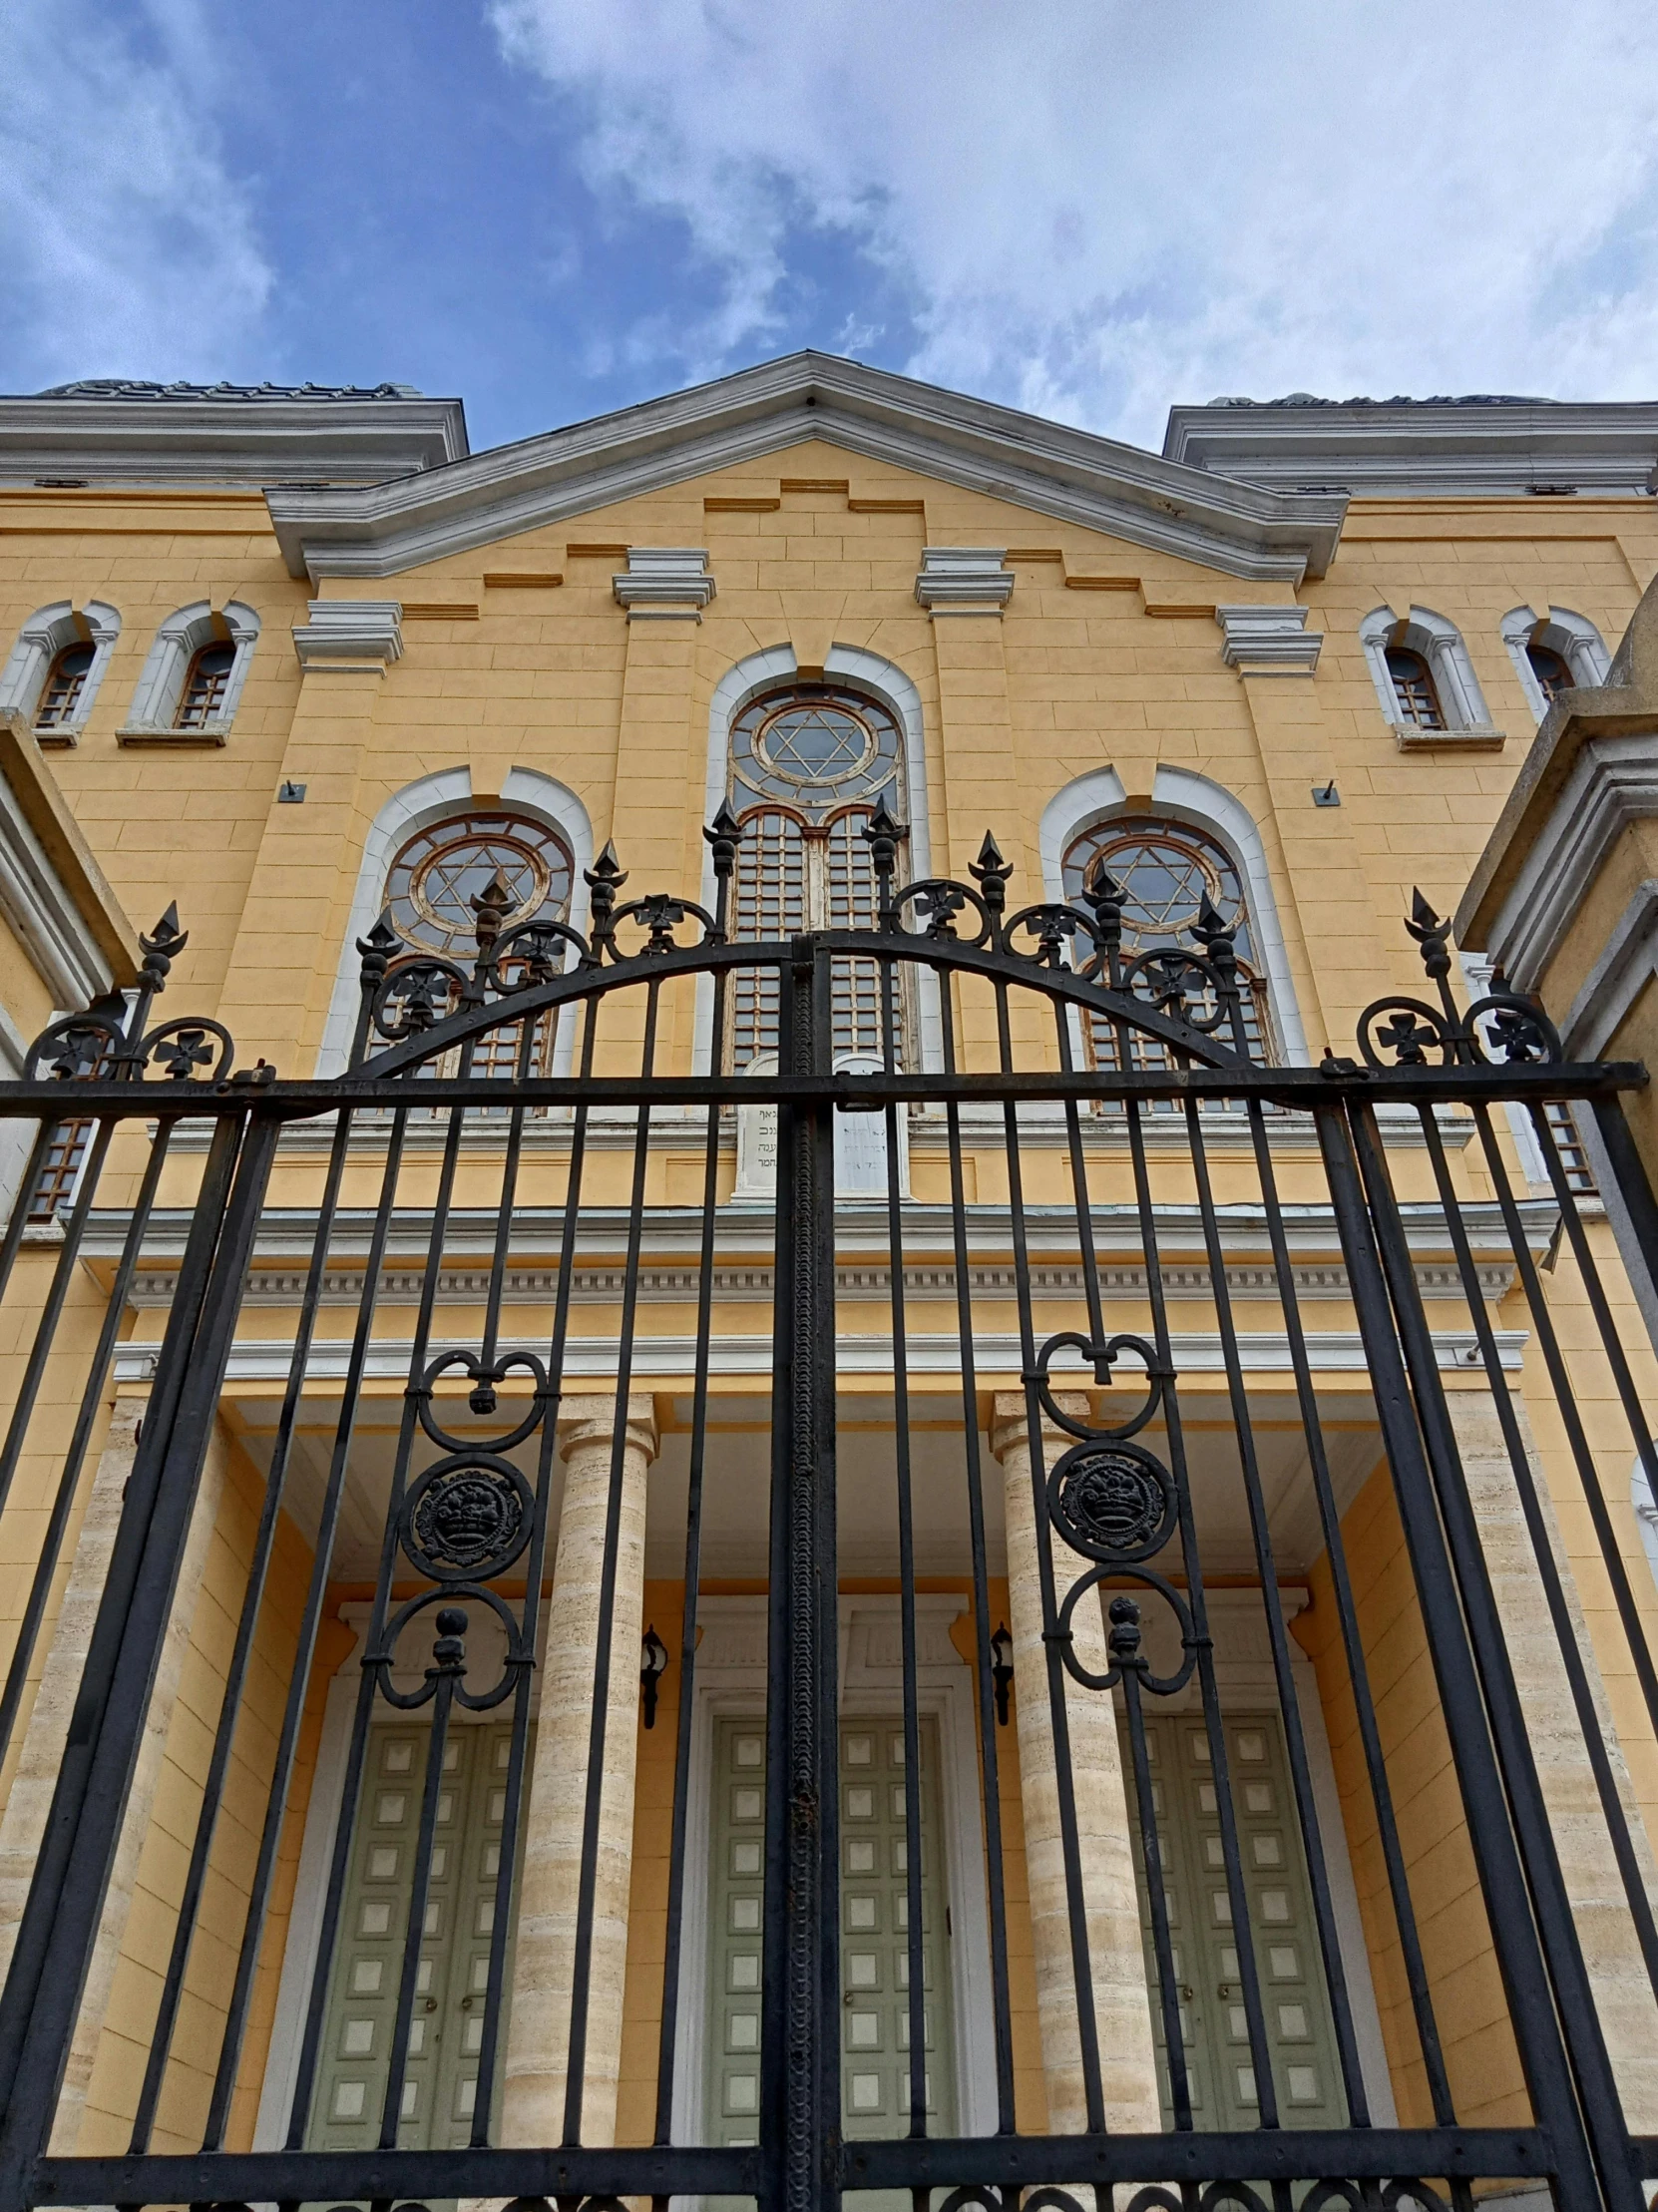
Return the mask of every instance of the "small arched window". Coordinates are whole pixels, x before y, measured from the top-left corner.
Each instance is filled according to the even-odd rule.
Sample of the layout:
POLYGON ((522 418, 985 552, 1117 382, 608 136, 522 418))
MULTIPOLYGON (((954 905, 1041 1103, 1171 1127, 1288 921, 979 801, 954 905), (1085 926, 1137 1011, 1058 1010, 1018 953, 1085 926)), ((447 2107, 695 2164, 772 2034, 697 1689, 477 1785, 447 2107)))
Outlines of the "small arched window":
MULTIPOLYGON (((896 718, 880 700, 848 687, 801 683, 751 699, 732 723, 728 796, 743 825, 734 881, 733 936, 739 940, 772 940, 811 928, 869 928, 877 920, 875 876, 864 828, 879 799, 900 822, 906 819, 901 735, 896 718)), ((830 972, 835 1057, 881 1057, 883 1043, 879 968, 873 961, 837 956, 830 972)), ((777 976, 772 970, 737 970, 731 984, 731 1054, 737 1071, 778 1049, 777 976)))
MULTIPOLYGON (((1189 824, 1161 817, 1116 816, 1080 832, 1062 856, 1062 880, 1066 899, 1074 902, 1103 875, 1108 875, 1122 893, 1122 959, 1167 945, 1196 950, 1191 933, 1205 898, 1232 928, 1238 964, 1244 1026, 1251 1057, 1262 1065, 1278 1062, 1265 975, 1259 967, 1242 875, 1231 855, 1213 837, 1189 824)), ((1118 1067, 1117 1035, 1110 1022, 1092 1016, 1088 1046, 1095 1067, 1118 1067)), ((1165 1069, 1169 1060, 1161 1045, 1142 1036, 1134 1039, 1135 1065, 1147 1069, 1165 1069)))
MULTIPOLYGON (((409 952, 435 952, 463 964, 477 953, 478 902, 498 878, 509 898, 500 923, 504 932, 532 919, 567 920, 575 877, 574 859, 564 840, 540 818, 504 809, 473 812, 432 824, 408 839, 394 855, 387 872, 383 904, 393 927, 409 952)), ((487 1034, 474 1048, 472 1074, 509 1076, 516 1072, 520 1041, 517 1027, 487 1034)), ((538 1032, 530 1073, 546 1074, 550 1065, 553 1023, 544 1019, 538 1032)), ((501 965, 503 982, 519 981, 511 955, 501 965)))
POLYGON ((36 728, 52 729, 71 725, 80 719, 83 698, 97 656, 97 646, 88 642, 70 645, 57 654, 48 672, 35 717, 36 728))
POLYGON ((1410 648, 1394 647, 1386 652, 1386 662, 1398 707, 1399 719, 1420 728, 1439 730, 1448 726, 1433 673, 1425 657, 1410 648))
POLYGON ((214 642, 198 649, 191 662, 181 693, 174 726, 180 729, 200 728, 221 717, 237 649, 229 642, 214 642))

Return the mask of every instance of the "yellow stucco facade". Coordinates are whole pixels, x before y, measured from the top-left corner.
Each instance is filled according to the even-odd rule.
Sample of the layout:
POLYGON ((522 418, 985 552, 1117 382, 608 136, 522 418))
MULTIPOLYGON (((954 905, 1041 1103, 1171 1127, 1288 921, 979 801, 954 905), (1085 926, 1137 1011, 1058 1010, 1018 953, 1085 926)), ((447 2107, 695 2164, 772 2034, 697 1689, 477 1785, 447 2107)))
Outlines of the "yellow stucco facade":
MULTIPOLYGON (((1338 507, 1336 541, 1295 559, 1153 543, 1152 510, 1200 535, 1206 489, 1196 468, 1170 469, 1118 533, 911 461, 878 457, 802 419, 776 450, 695 466, 666 433, 654 481, 529 520, 505 465, 455 534, 472 541, 349 562, 251 482, 0 487, 0 648, 46 606, 108 604, 122 623, 85 720, 37 733, 63 802, 115 900, 146 926, 176 899, 189 947, 175 961, 161 1012, 211 1016, 284 1079, 337 1068, 338 1007, 352 1005, 353 939, 405 832, 404 793, 456 818, 528 803, 526 773, 558 785, 579 869, 610 841, 628 893, 702 894, 709 799, 722 797, 731 672, 751 664, 815 681, 887 669, 912 733, 911 806, 924 809, 932 873, 965 880, 988 828, 1015 869, 1012 904, 1059 898, 1058 861, 1089 822, 1161 816, 1202 823, 1238 865, 1284 1060, 1352 1053, 1360 1012, 1389 994, 1424 995, 1409 906, 1454 908, 1526 757, 1534 708, 1497 625, 1514 607, 1569 608, 1612 649, 1658 568, 1658 504, 1634 493, 1357 493, 1338 507), (258 618, 229 725, 207 734, 133 722, 160 628, 181 608, 236 606, 258 618), (1381 698, 1364 625, 1428 608, 1458 637, 1486 714, 1459 727, 1403 730, 1381 698), (631 604, 639 549, 696 549, 713 593, 631 604), (982 594, 929 603, 929 549, 980 549, 982 594)), ((126 2147, 260 1511, 272 1423, 295 1327, 290 1248, 259 1248, 243 1310, 56 2147, 126 2147)), ((1428 1646, 1363 1367, 1332 1354, 1317 1388, 1341 1439, 1344 1530, 1383 1745, 1458 2115, 1468 2126, 1521 2122, 1527 2108, 1428 1646)), ((1328 1563, 1314 1533, 1291 1538, 1298 1430, 1286 1363, 1249 1339, 1261 1437, 1280 1440, 1283 1580, 1308 1676, 1370 2008, 1378 2106, 1416 2125, 1433 2119, 1394 1932, 1328 1563)), ((158 2149, 199 2142, 308 1580, 317 1483, 282 1515, 156 2135, 158 2149)), ((9 1944, 100 1585, 162 1293, 134 1298, 70 1510, 0 1789, 0 1910, 9 1944)), ((1643 1852, 1658 1815, 1658 1749, 1523 1287, 1511 1264, 1490 1293, 1643 1852)), ((637 1733, 614 2138, 650 2139, 656 2082, 683 1585, 647 1518, 643 1613, 672 1652, 660 1724, 637 1733)), ((283 1960, 317 1865, 308 1820, 373 1563, 329 1579, 228 2141, 263 2137, 258 2114, 294 2029, 283 1960)), ((1490 1397, 1476 1354, 1443 1376, 1511 1632, 1515 1675, 1537 1718, 1546 1796, 1561 1837, 1575 1836, 1586 1790, 1505 1476, 1486 1468, 1490 1397)), ((17 1633, 118 1248, 95 1237, 76 1268, 39 1406, 0 1522, 0 1656, 17 1633)), ((1658 1607, 1630 1492, 1626 1412, 1600 1356, 1577 1258, 1537 1227, 1548 1300, 1640 1614, 1658 1607)), ((1018 2125, 1048 2125, 1020 1764, 1011 1727, 1001 1763, 1018 2125)), ((1631 1936, 1595 1888, 1605 1842, 1578 1853, 1575 1908, 1606 1995, 1616 2069, 1632 2126, 1658 2128, 1631 1936)), ((633 1389, 667 1441, 685 1436, 695 1292, 663 1290, 641 1320, 633 1389)), ((746 1453, 767 1403, 767 1303, 721 1304, 712 1434, 746 1453)), ((671 1211, 700 1205, 701 1125, 654 1137, 645 1163, 645 1260, 665 1265, 671 1211)), ((0 1322, 9 1403, 51 1288, 51 1225, 25 1232, 0 1322)), ((325 1466, 355 1307, 343 1294, 319 1313, 318 1342, 334 1359, 299 1416, 309 1467, 325 1466)), ((1583 1207, 1641 1394, 1658 1404, 1658 1367, 1601 1207, 1583 1207)), ((519 1176, 527 1268, 546 1261, 569 1152, 550 1139, 519 1176)), ((988 1436, 995 1393, 1018 1389, 1017 1313, 990 1289, 975 1308, 988 1436)), ((1229 1466, 1232 1416, 1217 1360, 1181 1378, 1193 1448, 1229 1466)), ((285 1142, 270 1181, 271 1223, 315 1206, 329 1132, 285 1142)), ((763 1561, 722 1524, 703 1589, 738 1609, 765 1589, 763 1561)), ((1273 1136, 1282 1198, 1314 1210, 1326 1201, 1316 1142, 1305 1126, 1273 1136)), ((690 990, 664 994, 654 1067, 693 1071, 705 1013, 690 990)), ((400 1374, 372 1368, 359 1447, 382 1471, 404 1400, 400 1374)), ((962 1165, 970 1205, 1009 1204, 1009 1160, 998 1136, 972 1135, 962 1165)), ((1420 1133, 1390 1126, 1387 1158, 1401 1201, 1432 1209, 1434 1176, 1420 1133)), ((479 1131, 460 1163, 455 1202, 483 1213, 498 1202, 499 1135, 479 1131)), ((918 1585, 960 1598, 954 1643, 972 1659, 972 1582, 942 1537, 918 1585)), ((919 1121, 909 1134, 910 1196, 948 1206, 950 1155, 919 1121)), ((374 1329, 407 1345, 421 1261, 401 1247, 374 1329)), ((131 1204, 148 1153, 137 1125, 115 1139, 97 1205, 131 1204)), ((1465 1123, 1449 1138, 1457 1195, 1491 1213, 1494 1185, 1465 1123)), ((1237 1210, 1259 1194, 1247 1146, 1215 1139, 1215 1196, 1237 1210)), ((1122 1139, 1087 1135, 1097 1202, 1133 1198, 1122 1139)), ((1173 1218, 1195 1202, 1189 1157, 1152 1150, 1153 1200, 1173 1218)), ((410 1219, 431 1207, 441 1156, 413 1141, 396 1189, 410 1219)), ((594 1064, 601 1075, 637 1065, 637 1002, 608 1020, 594 1064)), ((26 1033, 66 1010, 9 966, 0 999, 26 1033)), ((633 1158, 598 1148, 583 1198, 625 1208, 633 1158)), ((375 1204, 384 1142, 358 1142, 344 1167, 343 1205, 375 1204)), ((861 1342, 890 1327, 881 1293, 844 1288, 836 1326, 861 1342)), ((846 1603, 897 1588, 877 1544, 847 1561, 846 1603)), ((990 1001, 963 995, 962 1063, 993 1065, 990 1001)), ((159 1204, 186 1208, 204 1170, 183 1136, 161 1179, 159 1204)), ((1025 1162, 1034 1207, 1066 1203, 1059 1144, 1025 1162)), ((1500 1145, 1518 1197, 1545 1213, 1546 1189, 1499 1114, 1500 1145)), ((841 1383, 890 1432, 892 1382, 876 1362, 841 1383)), ((1315 1316, 1321 1343, 1357 1338, 1351 1295, 1338 1284, 1315 1316)), ((917 1383, 917 1423, 948 1434, 958 1383, 917 1383)), ((442 1328, 478 1336, 482 1293, 446 1290, 442 1328)), ((1247 1558, 1222 1539, 1216 1589, 1260 1592, 1247 1558)), ((571 1326, 610 1342, 620 1294, 596 1295, 571 1326)), ((511 1328, 533 1340, 550 1326, 552 1293, 532 1287, 511 1328)), ((1173 1327, 1210 1328, 1207 1291, 1174 1290, 1173 1327)), ((1143 1292, 1106 1290, 1107 1324, 1142 1327, 1143 1292)), ((729 1133, 718 1170, 722 1206, 739 1180, 729 1133)), ((1006 1613, 1006 1561, 993 1558, 990 1612, 1006 1613)))

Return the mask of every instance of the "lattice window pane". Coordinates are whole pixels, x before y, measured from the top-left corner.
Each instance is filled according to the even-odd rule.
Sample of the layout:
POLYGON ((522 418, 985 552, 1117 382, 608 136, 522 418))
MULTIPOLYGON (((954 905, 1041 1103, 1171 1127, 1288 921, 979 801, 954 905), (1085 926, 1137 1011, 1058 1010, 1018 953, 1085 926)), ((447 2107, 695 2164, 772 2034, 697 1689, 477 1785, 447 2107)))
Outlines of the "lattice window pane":
POLYGON ((1420 654, 1404 649, 1392 649, 1387 653, 1386 660, 1402 719, 1422 728, 1443 729, 1447 726, 1434 678, 1426 661, 1420 654))
POLYGON ((57 1125, 52 1134, 29 1203, 27 1218, 31 1223, 46 1223, 54 1219, 60 1206, 72 1200, 95 1125, 91 1119, 78 1119, 57 1125))
POLYGON ((1594 1195, 1597 1191, 1595 1175, 1578 1127, 1571 1103, 1562 1099, 1545 1102, 1544 1113, 1569 1189, 1580 1195, 1594 1195))
POLYGON ((54 661, 35 718, 36 726, 42 728, 59 727, 73 720, 84 692, 96 652, 92 644, 79 644, 65 649, 54 661))
MULTIPOLYGON (((1062 879, 1067 899, 1076 900, 1101 871, 1109 875, 1122 892, 1122 955, 1124 962, 1164 946, 1194 949, 1190 933, 1205 897, 1233 928, 1239 973, 1244 1031, 1251 1058, 1267 1065, 1277 1061, 1266 980, 1257 970, 1250 917, 1239 870, 1224 849, 1202 832, 1182 823, 1143 817, 1117 817, 1083 832, 1064 855, 1062 879)), ((1089 1014, 1086 1042, 1092 1066, 1116 1070, 1120 1064, 1117 1031, 1107 1019, 1089 1014)), ((1131 1067, 1148 1072, 1165 1072, 1171 1065, 1168 1050, 1158 1041, 1134 1031, 1127 1040, 1131 1067)), ((1191 1001, 1190 1011, 1213 1012, 1212 1001, 1191 1001)))
POLYGON ((214 644, 201 649, 193 659, 181 698, 175 726, 184 729, 204 726, 221 713, 236 650, 230 644, 214 644))
MULTIPOLYGON (((741 941, 773 941, 804 931, 808 925, 806 848, 801 826, 792 815, 767 810, 747 817, 738 851, 733 889, 734 939, 741 941)), ((774 970, 734 970, 731 985, 733 1068, 739 1070, 758 1057, 778 1050, 778 978, 774 970)))

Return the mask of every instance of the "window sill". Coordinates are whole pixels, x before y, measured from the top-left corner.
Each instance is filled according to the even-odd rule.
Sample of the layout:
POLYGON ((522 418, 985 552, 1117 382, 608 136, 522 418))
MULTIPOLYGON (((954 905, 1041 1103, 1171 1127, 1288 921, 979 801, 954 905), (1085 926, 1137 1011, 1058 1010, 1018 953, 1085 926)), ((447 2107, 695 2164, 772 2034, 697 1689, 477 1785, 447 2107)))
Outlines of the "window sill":
POLYGON ((221 747, 225 744, 229 723, 208 723, 198 727, 186 729, 144 725, 130 725, 116 730, 117 742, 123 746, 221 747))
POLYGON ((72 749, 77 746, 81 725, 71 724, 55 724, 44 727, 35 727, 31 732, 37 745, 42 749, 72 749))
POLYGON ((1433 730, 1406 723, 1393 723, 1391 727, 1401 750, 1450 749, 1468 751, 1500 751, 1506 742, 1506 733, 1490 725, 1474 725, 1467 727, 1433 730))

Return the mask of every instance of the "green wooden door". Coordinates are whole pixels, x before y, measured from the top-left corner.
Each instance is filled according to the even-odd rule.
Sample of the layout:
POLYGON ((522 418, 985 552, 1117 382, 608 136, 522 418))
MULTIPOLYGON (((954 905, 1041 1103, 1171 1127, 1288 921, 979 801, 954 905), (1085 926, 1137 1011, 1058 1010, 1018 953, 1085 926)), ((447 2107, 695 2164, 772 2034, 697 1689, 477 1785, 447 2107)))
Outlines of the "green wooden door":
MULTIPOLYGON (((398 2143, 412 2148, 464 2147, 470 2138, 488 1974, 511 1739, 510 1723, 454 1726, 447 1740, 398 2143)), ((371 2148, 378 2141, 412 1882, 426 1751, 425 1729, 389 1723, 372 1729, 331 1984, 323 2052, 307 2141, 315 2148, 371 2148)))
MULTIPOLYGON (((909 1980, 903 1727, 895 1718, 843 1720, 840 1726, 842 2124, 848 2138, 902 2136, 909 2124, 909 1980)), ((711 2143, 752 2144, 758 2129, 765 1725, 757 1720, 717 1720, 714 1731, 709 1941, 706 2136, 711 2143)), ((921 1725, 921 1830, 924 1980, 929 2125, 934 2132, 954 2132, 956 2115, 950 1947, 953 1938, 944 1863, 937 1727, 925 1718, 921 1725)))
MULTIPOLYGON (((1194 2120, 1198 2128, 1244 2128, 1259 2124, 1258 2092, 1248 2041, 1207 1735, 1200 1717, 1158 1716, 1147 1720, 1148 1761, 1168 1887, 1171 1929, 1194 2120)), ((1329 2006, 1280 1724, 1275 1714, 1231 1718, 1225 1725, 1242 1859, 1255 1937, 1267 2032, 1283 2125, 1338 2128, 1347 2122, 1329 2006)), ((1170 2123, 1169 2087, 1142 1864, 1136 1851, 1164 2121, 1170 2123)))

